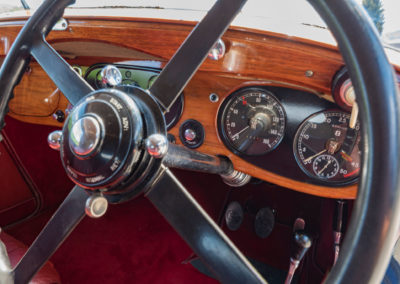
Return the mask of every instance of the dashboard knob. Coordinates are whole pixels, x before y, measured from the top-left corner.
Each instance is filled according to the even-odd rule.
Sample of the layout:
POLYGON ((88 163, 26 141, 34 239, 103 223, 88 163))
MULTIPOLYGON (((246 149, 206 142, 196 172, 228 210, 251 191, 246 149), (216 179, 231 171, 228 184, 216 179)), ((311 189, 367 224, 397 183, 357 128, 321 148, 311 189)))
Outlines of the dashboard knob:
POLYGON ((222 39, 218 39, 218 40, 211 49, 208 55, 208 58, 212 60, 217 60, 221 59, 225 55, 226 49, 224 41, 222 39))
POLYGON ((188 119, 182 123, 179 129, 179 137, 183 145, 184 145, 189 148, 194 149, 199 147, 203 144, 205 135, 205 132, 203 127, 201 123, 197 121, 192 119, 188 119))
POLYGON ((122 75, 119 69, 116 67, 112 65, 107 65, 101 70, 100 75, 101 83, 102 83, 104 87, 113 87, 118 85, 121 84, 122 80, 122 75))
POLYGON ((188 141, 193 141, 196 137, 197 136, 195 131, 189 128, 185 130, 184 135, 185 139, 188 141))
POLYGON ((61 123, 64 122, 65 118, 65 115, 63 111, 59 110, 58 110, 54 113, 53 113, 52 117, 57 121, 61 123))
POLYGON ((60 146, 62 137, 62 131, 58 130, 51 132, 48 136, 47 140, 48 144, 50 147, 51 148, 58 151, 60 150, 60 146))

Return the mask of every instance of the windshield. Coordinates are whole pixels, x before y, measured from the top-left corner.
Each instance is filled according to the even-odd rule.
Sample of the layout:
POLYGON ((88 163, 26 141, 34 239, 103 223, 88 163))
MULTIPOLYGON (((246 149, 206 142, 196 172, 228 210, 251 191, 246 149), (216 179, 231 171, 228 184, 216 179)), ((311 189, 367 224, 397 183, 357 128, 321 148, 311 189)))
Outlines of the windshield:
MULTIPOLYGON (((325 27, 325 25, 318 15, 307 1, 281 0, 249 0, 242 10, 241 15, 253 18, 261 18, 284 23, 293 22, 318 26, 325 27)), ((116 0, 76 0, 76 3, 70 8, 91 8, 95 7, 102 8, 122 8, 126 7, 145 8, 154 8, 176 10, 208 11, 216 0, 116 0)), ((400 48, 400 17, 398 17, 398 11, 400 11, 400 0, 355 0, 362 4, 369 9, 369 13, 382 35, 386 43, 395 44, 395 47, 400 48)), ((10 3, 10 0, 0 0, 0 13, 10 11, 23 9, 22 3, 18 0, 10 3)), ((32 10, 37 8, 43 0, 24 0, 32 10)))

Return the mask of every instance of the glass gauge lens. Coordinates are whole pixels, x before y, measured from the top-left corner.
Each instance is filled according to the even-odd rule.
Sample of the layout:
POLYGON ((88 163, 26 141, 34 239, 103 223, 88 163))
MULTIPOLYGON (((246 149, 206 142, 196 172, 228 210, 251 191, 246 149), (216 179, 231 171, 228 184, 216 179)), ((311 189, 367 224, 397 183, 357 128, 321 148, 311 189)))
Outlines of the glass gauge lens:
POLYGON ((313 166, 313 170, 315 175, 323 179, 326 178, 331 178, 337 175, 339 168, 339 164, 335 157, 334 157, 330 155, 324 155, 326 154, 318 156, 314 159, 313 166))
POLYGON ((235 151, 248 155, 260 155, 265 154, 274 149, 281 141, 283 137, 285 128, 285 113, 282 106, 272 93, 261 89, 247 89, 233 96, 225 106, 221 123, 222 132, 230 147, 235 151))
POLYGON ((350 114, 339 111, 325 111, 311 116, 306 121, 302 123, 297 132, 294 143, 294 151, 296 159, 299 165, 306 174, 312 177, 323 181, 332 182, 345 182, 353 180, 359 176, 361 153, 359 146, 360 138, 359 121, 353 129, 349 127, 350 114))

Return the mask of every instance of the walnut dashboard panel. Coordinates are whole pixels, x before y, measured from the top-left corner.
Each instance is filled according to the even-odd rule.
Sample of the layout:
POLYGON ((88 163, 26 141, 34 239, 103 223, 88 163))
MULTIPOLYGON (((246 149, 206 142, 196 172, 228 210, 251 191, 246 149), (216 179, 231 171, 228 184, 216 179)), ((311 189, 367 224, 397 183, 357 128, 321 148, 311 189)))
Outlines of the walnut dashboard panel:
MULTIPOLYGON (((179 125, 188 118, 198 120, 205 127, 205 140, 198 150, 204 153, 225 155, 231 159, 236 169, 261 179, 298 191, 323 197, 355 199, 357 191, 357 186, 332 187, 309 184, 284 177, 257 167, 237 156, 227 149, 218 134, 217 127, 217 113, 223 99, 240 87, 252 85, 269 85, 286 87, 306 91, 331 101, 331 81, 335 74, 343 65, 342 57, 336 48, 328 45, 275 33, 233 27, 222 36, 227 48, 224 58, 218 61, 207 59, 185 89, 185 104, 181 119, 170 131, 175 137, 179 137, 179 125), (221 99, 217 102, 211 102, 208 96, 215 92, 221 99)), ((68 63, 86 66, 101 62, 132 62, 139 60, 162 67, 174 53, 194 26, 193 22, 157 20, 76 17, 68 17, 69 27, 66 31, 52 31, 47 39, 51 43, 55 44, 68 63), (103 45, 95 57, 87 57, 88 53, 79 53, 90 40, 87 46, 92 48, 98 43, 103 45), (63 43, 79 42, 81 48, 74 54, 71 49, 63 52, 63 43), (108 52, 117 52, 120 47, 125 51, 121 57, 108 52)), ((68 106, 68 102, 36 62, 32 62, 21 83, 15 90, 15 96, 10 105, 10 115, 25 122, 50 125, 61 127, 62 123, 52 119, 52 114, 57 110, 65 111, 68 106)), ((19 18, 0 22, 0 32, 8 44, 0 45, 0 56, 4 57, 26 18, 19 18)))
POLYGON ((51 116, 56 111, 60 104, 60 98, 62 95, 54 83, 48 79, 46 73, 40 67, 38 64, 31 64, 31 65, 26 72, 21 81, 14 90, 15 99, 11 100, 9 105, 10 113, 17 116, 36 117, 42 117, 46 118, 51 116))
MULTIPOLYGON (((306 87, 321 92, 330 93, 331 78, 343 64, 342 59, 336 48, 328 45, 275 33, 233 27, 222 36, 227 48, 226 54, 222 60, 216 61, 207 59, 200 68, 200 70, 229 74, 240 74, 239 77, 246 78, 276 80, 306 87), (306 76, 306 71, 312 71, 313 76, 306 76)), ((54 31, 50 33, 47 39, 50 43, 75 42, 91 42, 106 43, 141 52, 141 61, 146 53, 151 61, 156 57, 165 62, 172 56, 194 26, 193 22, 156 21, 139 19, 128 19, 120 20, 109 18, 103 20, 77 17, 70 17, 69 22, 69 28, 65 31, 54 31)), ((21 27, 24 19, 14 19, 14 22, 0 22, 0 29, 3 38, 8 44, 0 45, 0 56, 4 56, 21 27)), ((76 58, 82 56, 78 53, 74 55, 69 52, 63 55, 67 58, 76 58)), ((104 54, 103 57, 112 57, 112 54, 104 54)), ((88 44, 88 48, 94 46, 88 44)), ((131 60, 137 58, 125 58, 131 60)))
MULTIPOLYGON (((310 194, 333 198, 355 198, 356 190, 356 185, 341 187, 331 187, 308 184, 284 177, 258 167, 244 160, 230 151, 222 142, 217 130, 217 114, 222 101, 235 89, 251 85, 280 85, 265 81, 254 81, 250 82, 244 79, 232 78, 215 74, 215 78, 218 84, 209 80, 210 72, 199 71, 194 77, 189 85, 185 88, 185 106, 181 117, 176 126, 172 128, 169 132, 175 136, 178 144, 181 144, 179 138, 179 125, 188 119, 194 119, 201 122, 205 130, 205 135, 204 142, 197 150, 205 153, 212 154, 225 155, 231 159, 236 169, 249 174, 257 178, 299 191, 310 194), (219 98, 218 103, 211 102, 209 98, 210 92, 218 94, 219 98)), ((33 123, 43 123, 44 117, 34 117, 18 116, 12 113, 11 116, 18 119, 33 123)), ((61 127, 63 123, 59 123, 49 116, 45 123, 61 127)), ((64 96, 61 96, 59 108, 63 109, 67 107, 68 103, 64 96)))

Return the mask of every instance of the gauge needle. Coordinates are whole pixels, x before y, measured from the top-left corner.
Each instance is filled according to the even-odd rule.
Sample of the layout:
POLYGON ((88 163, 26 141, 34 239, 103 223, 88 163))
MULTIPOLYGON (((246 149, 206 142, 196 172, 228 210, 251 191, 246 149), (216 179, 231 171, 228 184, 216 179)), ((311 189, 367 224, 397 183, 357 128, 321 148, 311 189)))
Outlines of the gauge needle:
POLYGON ((247 126, 232 136, 232 140, 236 135, 238 139, 239 137, 239 135, 250 127, 249 125, 247 126))
MULTIPOLYGON (((239 146, 238 150, 243 152, 247 150, 249 146, 250 147, 253 144, 254 140, 252 139, 247 139, 239 146)), ((256 129, 252 129, 250 133, 249 132, 248 137, 254 137, 258 136, 262 129, 263 128, 258 128, 256 129)))
POLYGON ((329 160, 327 164, 318 172, 318 176, 319 175, 332 163, 332 160, 329 160))
POLYGON ((304 163, 306 163, 311 160, 317 156, 321 155, 322 154, 328 150, 325 149, 323 150, 318 153, 315 153, 317 154, 311 156, 304 160, 304 163))
POLYGON ((342 158, 347 161, 350 162, 354 161, 353 160, 346 152, 342 150, 341 153, 342 158))

